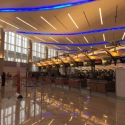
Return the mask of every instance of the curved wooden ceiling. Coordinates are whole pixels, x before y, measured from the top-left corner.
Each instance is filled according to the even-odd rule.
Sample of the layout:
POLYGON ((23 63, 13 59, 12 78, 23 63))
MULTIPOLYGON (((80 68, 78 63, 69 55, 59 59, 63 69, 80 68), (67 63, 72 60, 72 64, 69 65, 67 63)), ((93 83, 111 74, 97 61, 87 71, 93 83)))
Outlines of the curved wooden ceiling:
MULTIPOLYGON (((5 21, 19 28, 19 30, 27 31, 42 32, 56 32, 60 33, 67 32, 76 32, 92 30, 96 29, 100 29, 109 27, 113 27, 124 26, 125 24, 125 14, 124 16, 125 8, 125 1, 123 0, 98 0, 95 2, 89 3, 72 7, 68 8, 49 11, 29 12, 21 13, 23 12, 15 13, 0 13, 0 19, 5 21), (99 9, 100 7, 101 11, 103 24, 101 24, 99 9), (68 14, 72 17, 78 27, 78 28, 75 26, 68 14), (19 18, 31 25, 31 26, 27 25, 18 19, 19 18), (42 17, 48 21, 52 26, 51 26, 44 20, 40 17, 42 17), (32 28, 35 27, 36 29, 32 28), (56 29, 52 28, 55 27, 56 29)), ((110 31, 110 32, 94 34, 89 35, 67 36, 41 36, 25 35, 27 36, 33 40, 38 41, 44 40, 44 41, 48 42, 52 42, 67 43, 71 43, 71 41, 74 43, 81 43, 105 41, 114 41, 121 40, 123 36, 124 32, 125 31, 110 31)), ((26 7, 39 6, 57 4, 66 2, 70 1, 71 3, 71 0, 60 0, 62 1, 54 0, 14 0, 10 2, 10 0, 0 0, 0 7, 2 8, 11 7, 15 8, 16 7, 26 7)), ((5 31, 16 31, 17 29, 4 23, 0 21, 0 25, 4 28, 5 31)), ((79 50, 79 48, 77 47, 68 47, 71 49, 79 50)), ((82 49, 88 49, 91 47, 79 47, 82 49)), ((67 49, 65 47, 61 47, 59 48, 63 48, 67 49)), ((52 46, 50 47, 54 48, 56 47, 52 46)), ((101 47, 99 48, 103 47, 105 46, 99 46, 101 47)), ((93 48, 97 48, 99 47, 95 47, 93 48)))

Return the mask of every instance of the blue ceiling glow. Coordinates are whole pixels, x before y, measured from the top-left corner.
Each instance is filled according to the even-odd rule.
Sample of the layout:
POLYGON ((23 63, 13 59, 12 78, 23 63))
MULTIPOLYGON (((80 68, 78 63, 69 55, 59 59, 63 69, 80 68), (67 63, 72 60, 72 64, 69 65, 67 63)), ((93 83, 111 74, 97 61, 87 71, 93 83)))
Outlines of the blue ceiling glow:
POLYGON ((78 0, 80 1, 73 2, 69 2, 61 4, 50 5, 46 6, 31 7, 19 8, 2 8, 1 7, 0 12, 25 12, 40 11, 53 10, 65 8, 75 6, 82 4, 86 4, 87 3, 97 1, 95 0, 78 0))
POLYGON ((78 47, 83 46, 83 47, 88 46, 96 46, 109 44, 109 42, 105 42, 107 41, 103 42, 98 42, 94 43, 80 44, 64 44, 52 42, 41 42, 41 44, 46 44, 60 46, 76 46, 74 47, 80 46, 78 47))
POLYGON ((20 31, 16 31, 17 33, 22 34, 38 35, 49 36, 70 36, 81 35, 85 34, 83 35, 90 34, 98 33, 112 31, 125 30, 125 26, 122 27, 105 28, 101 29, 86 31, 81 32, 77 32, 63 33, 55 33, 41 32, 32 32, 20 31))
MULTIPOLYGON (((72 50, 60 49, 54 49, 58 51, 62 51, 73 52, 79 52, 79 50, 72 50)), ((86 52, 86 50, 81 50, 81 52, 86 52)))
POLYGON ((125 40, 122 40, 118 42, 121 44, 125 44, 125 40))

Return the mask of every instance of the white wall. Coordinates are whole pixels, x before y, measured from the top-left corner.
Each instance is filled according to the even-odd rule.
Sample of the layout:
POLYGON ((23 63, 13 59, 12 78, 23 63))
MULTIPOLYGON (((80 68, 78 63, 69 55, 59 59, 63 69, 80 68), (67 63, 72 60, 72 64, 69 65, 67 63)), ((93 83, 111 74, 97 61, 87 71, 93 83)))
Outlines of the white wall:
MULTIPOLYGON (((4 71, 7 75, 8 71, 11 75, 12 73, 12 77, 13 76, 17 74, 17 67, 4 66, 4 71)), ((20 76, 26 76, 26 68, 20 68, 20 76)))
MULTIPOLYGON (((11 75, 12 73, 12 77, 13 76, 17 74, 17 63, 16 62, 8 61, 4 61, 4 71, 7 75, 8 71, 11 75)), ((26 70, 27 64, 25 63, 20 63, 20 76, 26 76, 26 70)))

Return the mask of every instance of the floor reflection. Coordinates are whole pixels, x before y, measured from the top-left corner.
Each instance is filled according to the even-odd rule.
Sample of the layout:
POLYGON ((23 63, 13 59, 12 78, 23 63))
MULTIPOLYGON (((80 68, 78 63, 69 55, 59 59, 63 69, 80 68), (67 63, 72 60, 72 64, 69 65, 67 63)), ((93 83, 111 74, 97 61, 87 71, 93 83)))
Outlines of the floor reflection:
POLYGON ((1 125, 55 125, 107 125, 124 125, 125 113, 125 101, 123 100, 119 100, 114 98, 102 96, 89 95, 89 93, 84 93, 83 91, 82 95, 78 92, 74 91, 62 90, 61 88, 57 87, 58 88, 48 86, 44 86, 44 90, 43 88, 41 93, 41 87, 29 87, 27 96, 26 98, 25 88, 23 88, 22 93, 24 97, 22 100, 17 100, 14 95, 16 92, 16 88, 13 87, 8 85, 6 88, 2 88, 2 91, 0 91, 1 95, 0 96, 0 121, 1 125))

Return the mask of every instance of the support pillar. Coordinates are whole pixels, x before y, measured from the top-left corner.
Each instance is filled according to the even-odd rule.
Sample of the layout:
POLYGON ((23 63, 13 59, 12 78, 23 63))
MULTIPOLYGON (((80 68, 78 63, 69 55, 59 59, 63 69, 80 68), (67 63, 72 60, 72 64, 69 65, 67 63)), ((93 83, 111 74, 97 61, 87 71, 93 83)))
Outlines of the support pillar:
POLYGON ((28 65, 27 69, 28 67, 28 72, 31 72, 32 70, 32 42, 33 41, 29 40, 28 45, 28 65))
POLYGON ((48 47, 45 47, 45 53, 46 51, 45 59, 48 59, 48 47))
POLYGON ((92 75, 94 78, 95 74, 95 61, 93 60, 92 59, 91 64, 92 75))
POLYGON ((5 34, 2 28, 0 28, 0 76, 4 70, 4 36, 5 34))

